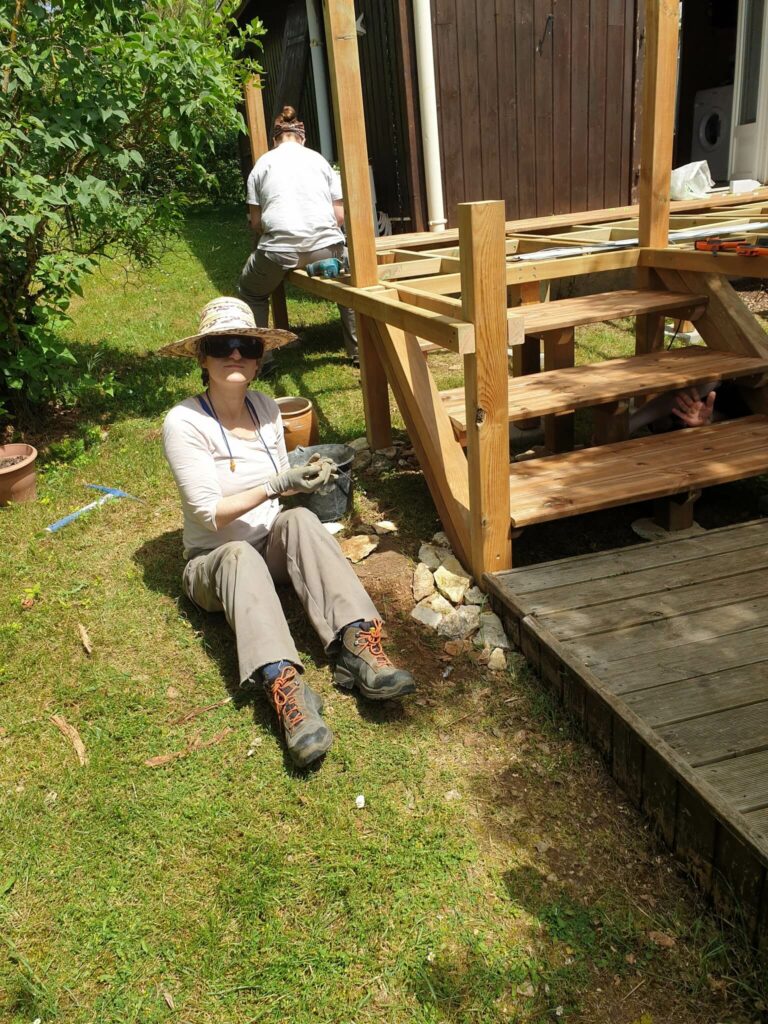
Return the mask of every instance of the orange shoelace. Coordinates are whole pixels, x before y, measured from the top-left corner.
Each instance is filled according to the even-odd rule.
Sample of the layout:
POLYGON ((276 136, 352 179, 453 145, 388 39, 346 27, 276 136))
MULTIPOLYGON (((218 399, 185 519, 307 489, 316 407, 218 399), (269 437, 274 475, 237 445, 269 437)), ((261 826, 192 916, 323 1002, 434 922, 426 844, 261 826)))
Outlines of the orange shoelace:
POLYGON ((382 645, 382 625, 381 621, 375 620, 369 630, 359 630, 358 635, 355 641, 356 646, 361 647, 364 651, 368 650, 377 663, 379 667, 387 667, 391 666, 391 662, 383 650, 382 645))
POLYGON ((296 679, 296 672, 294 668, 288 667, 283 669, 272 684, 271 693, 274 706, 279 718, 291 732, 305 719, 296 702, 296 698, 299 689, 299 685, 296 679))

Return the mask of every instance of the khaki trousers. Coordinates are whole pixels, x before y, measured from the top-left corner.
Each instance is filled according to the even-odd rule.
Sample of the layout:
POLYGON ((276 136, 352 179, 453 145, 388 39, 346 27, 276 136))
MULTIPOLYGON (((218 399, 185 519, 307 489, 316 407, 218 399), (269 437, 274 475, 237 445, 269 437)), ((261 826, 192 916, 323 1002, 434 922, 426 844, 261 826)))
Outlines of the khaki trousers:
MULTIPOLYGON (((250 255, 241 273, 238 290, 240 296, 252 308, 257 326, 268 327, 269 317, 269 297, 283 281, 289 271, 257 248, 250 255)), ((357 355, 358 349, 355 315, 349 307, 338 306, 341 321, 343 342, 348 356, 353 357, 357 355)), ((307 264, 333 256, 339 259, 343 258, 345 250, 343 243, 321 249, 297 254, 296 266, 302 270, 307 264)))
POLYGON ((275 588, 275 584, 291 583, 326 651, 344 627, 354 621, 379 619, 379 614, 335 541, 312 512, 303 507, 279 512, 266 540, 258 549, 244 541, 226 543, 209 552, 193 555, 186 565, 183 578, 184 591, 194 604, 208 612, 223 612, 236 637, 241 685, 262 665, 283 660, 302 666, 275 588))

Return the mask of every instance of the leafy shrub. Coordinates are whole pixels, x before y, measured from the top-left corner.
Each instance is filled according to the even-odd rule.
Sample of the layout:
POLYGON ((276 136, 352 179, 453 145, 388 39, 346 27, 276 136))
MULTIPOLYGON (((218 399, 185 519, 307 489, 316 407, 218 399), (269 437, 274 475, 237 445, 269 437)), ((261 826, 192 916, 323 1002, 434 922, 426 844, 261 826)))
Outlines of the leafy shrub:
POLYGON ((84 389, 105 385, 80 368, 58 334, 73 293, 81 294, 81 282, 101 257, 124 258, 136 266, 153 262, 176 227, 187 196, 222 192, 215 170, 217 155, 244 127, 237 109, 244 78, 258 69, 253 61, 237 59, 245 46, 263 31, 258 21, 239 31, 228 14, 229 6, 212 0, 154 0, 110 0, 99 4, 78 0, 52 5, 47 0, 0 0, 0 208, 4 215, 0 220, 0 414, 49 401, 73 402, 84 389))

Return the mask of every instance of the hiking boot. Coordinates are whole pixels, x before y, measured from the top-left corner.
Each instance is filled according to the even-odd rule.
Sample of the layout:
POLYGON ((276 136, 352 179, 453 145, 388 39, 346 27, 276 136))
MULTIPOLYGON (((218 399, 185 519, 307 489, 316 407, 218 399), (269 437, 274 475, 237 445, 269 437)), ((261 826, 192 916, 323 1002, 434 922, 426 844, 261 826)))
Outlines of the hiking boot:
POLYGON ((394 667, 384 651, 381 642, 382 622, 376 621, 350 625, 343 632, 341 639, 341 650, 336 665, 334 680, 338 686, 348 689, 356 688, 366 697, 372 700, 383 700, 405 696, 415 691, 415 683, 411 673, 394 667))
POLYGON ((320 716, 322 709, 322 699, 304 682, 294 666, 287 663, 275 678, 263 678, 263 684, 269 700, 274 708, 283 731, 288 751, 295 764, 300 767, 306 766, 324 754, 330 747, 333 741, 333 733, 320 716))

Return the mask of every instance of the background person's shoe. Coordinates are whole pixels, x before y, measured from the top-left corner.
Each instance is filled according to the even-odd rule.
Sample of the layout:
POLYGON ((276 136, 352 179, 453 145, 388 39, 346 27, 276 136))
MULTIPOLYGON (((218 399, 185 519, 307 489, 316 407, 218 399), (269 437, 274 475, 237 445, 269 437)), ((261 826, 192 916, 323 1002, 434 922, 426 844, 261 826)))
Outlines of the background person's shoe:
POLYGON ((267 672, 263 672, 263 684, 270 702, 274 708, 283 731, 289 755, 297 766, 304 767, 326 753, 333 741, 333 733, 321 717, 322 699, 304 682, 294 666, 286 662, 274 676, 267 672))
POLYGON ((364 696, 372 700, 384 700, 402 697, 415 691, 415 681, 410 673, 393 665, 383 650, 381 640, 382 625, 380 621, 349 625, 343 632, 341 639, 341 650, 337 660, 334 681, 338 686, 348 689, 357 688, 364 696))

